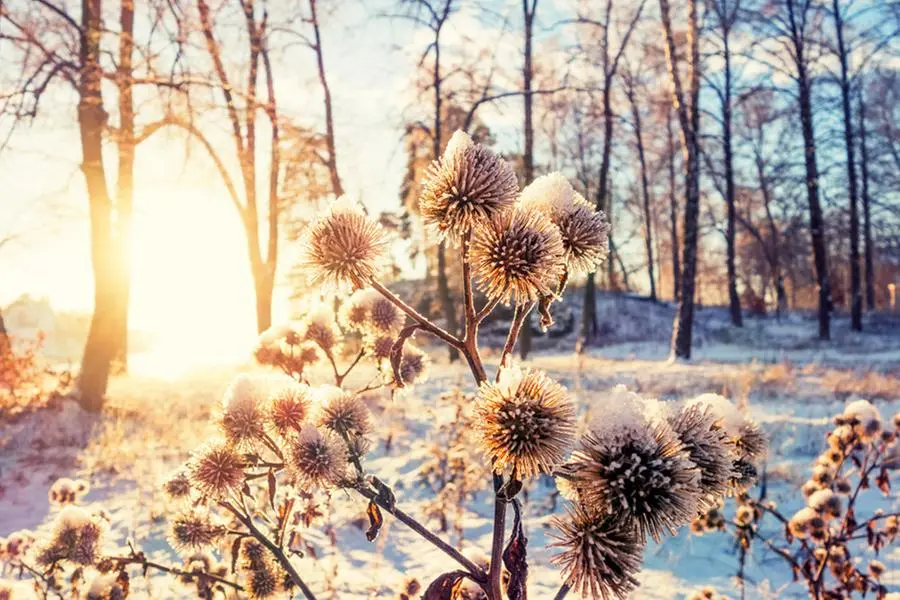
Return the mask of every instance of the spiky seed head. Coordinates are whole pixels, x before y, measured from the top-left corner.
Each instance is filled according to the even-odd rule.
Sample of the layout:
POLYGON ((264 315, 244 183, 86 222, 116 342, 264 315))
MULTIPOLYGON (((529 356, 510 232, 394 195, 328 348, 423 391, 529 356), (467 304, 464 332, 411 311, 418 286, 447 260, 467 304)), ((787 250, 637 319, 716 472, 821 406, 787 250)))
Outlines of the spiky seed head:
POLYGON ((396 305, 381 295, 373 299, 370 309, 370 319, 372 328, 377 332, 384 333, 394 333, 398 332, 405 322, 405 316, 396 305))
POLYGON ((328 214, 311 225, 307 233, 304 247, 305 253, 301 263, 309 273, 312 286, 345 287, 349 285, 356 289, 364 288, 382 271, 388 247, 387 235, 379 223, 365 214, 359 204, 344 196, 333 203, 328 214))
POLYGON ((740 456, 744 458, 749 462, 756 463, 765 456, 768 446, 768 442, 767 437, 761 427, 755 422, 746 418, 739 428, 738 435, 733 439, 733 443, 740 456))
POLYGON ((39 549, 35 560, 44 567, 63 561, 68 561, 78 565, 85 566, 92 565, 97 562, 102 544, 102 536, 105 529, 105 524, 82 509, 68 504, 58 514, 54 522, 52 532, 49 538, 39 549))
POLYGON ((417 383, 421 383, 425 381, 430 362, 427 354, 411 344, 406 343, 403 348, 400 365, 400 374, 405 385, 411 385, 417 383))
POLYGON ((561 217, 557 223, 565 252, 566 264, 570 274, 583 273, 593 273, 607 260, 608 252, 610 225, 604 211, 594 210, 586 201, 577 203, 569 213, 561 217))
POLYGON ((731 475, 729 481, 729 495, 738 496, 745 492, 756 483, 759 473, 756 465, 743 458, 738 458, 733 462, 731 475))
POLYGON ((882 425, 882 421, 880 413, 876 407, 870 402, 866 400, 855 400, 847 405, 843 412, 843 416, 848 425, 852 426, 855 432, 863 442, 868 442, 876 438, 881 431, 882 425))
POLYGON ((371 432, 371 416, 368 409, 359 396, 335 386, 326 385, 319 387, 316 391, 320 400, 320 406, 316 424, 340 435, 346 435, 350 437, 363 436, 371 432))
POLYGON ((93 578, 85 596, 86 600, 123 600, 127 597, 127 593, 119 579, 118 572, 100 573, 93 578))
POLYGON ((366 351, 371 357, 377 361, 388 359, 390 355, 395 340, 393 336, 389 335, 371 334, 364 337, 364 343, 366 351))
POLYGON ((0 538, 0 559, 9 563, 16 563, 22 560, 34 544, 36 540, 34 536, 30 531, 24 530, 17 530, 8 535, 5 539, 0 538))
POLYGON ((485 382, 481 385, 475 409, 474 427, 480 439, 481 446, 486 455, 490 456, 496 472, 510 471, 518 479, 533 477, 541 473, 550 473, 565 460, 573 445, 575 433, 575 408, 564 388, 541 371, 523 370, 517 367, 502 367, 498 383, 485 382))
POLYGON ((81 498, 89 492, 89 485, 84 480, 73 480, 67 477, 61 477, 56 480, 48 492, 48 498, 51 504, 59 506, 76 503, 81 498))
POLYGON ((246 591, 250 600, 270 598, 281 591, 282 578, 278 568, 268 552, 257 540, 245 540, 242 545, 241 552, 241 568, 247 580, 246 591))
POLYGON ((347 451, 346 444, 335 434, 329 430, 321 430, 309 425, 304 425, 298 437, 291 443, 289 468, 300 486, 305 489, 318 486, 330 487, 340 484, 344 478, 347 467, 347 451))
POLYGON ((367 329, 370 309, 373 300, 380 295, 377 291, 370 288, 357 290, 343 302, 338 312, 338 319, 341 326, 347 330, 352 331, 363 332, 367 329))
POLYGON ((287 437, 289 434, 299 432, 309 415, 311 402, 311 394, 308 386, 295 383, 291 383, 275 391, 271 396, 266 414, 269 425, 280 437, 287 437))
POLYGON ((536 178, 522 190, 519 199, 520 205, 526 208, 537 210, 545 214, 554 222, 558 222, 559 217, 570 212, 575 205, 576 199, 576 193, 569 181, 563 174, 557 171, 536 178))
POLYGON ((436 228, 439 233, 455 241, 463 237, 469 230, 476 230, 513 205, 518 193, 518 183, 512 166, 486 147, 474 143, 468 135, 461 131, 456 131, 449 141, 441 158, 433 163, 427 171, 420 200, 420 210, 425 224, 436 228))
POLYGON ((303 321, 301 330, 304 340, 315 343, 324 351, 334 353, 341 337, 341 333, 337 325, 334 313, 328 306, 323 303, 312 310, 303 321))
POLYGON ((544 296, 554 296, 565 266, 564 250, 559 230, 545 215, 535 210, 518 207, 513 210, 498 215, 476 231, 471 247, 470 258, 475 276, 488 297, 518 304, 534 301, 544 296))
POLYGON ((550 534, 557 540, 551 545, 562 550, 550 560, 561 568, 567 584, 577 593, 597 600, 624 599, 638 586, 637 575, 642 564, 643 544, 629 523, 611 516, 593 512, 579 506, 567 510, 566 516, 554 518, 553 523, 556 531, 550 534))
POLYGON ((807 505, 814 510, 828 519, 841 517, 842 511, 842 502, 839 496, 829 488, 818 490, 810 495, 807 500, 807 505))
POLYGON ((746 505, 741 505, 737 508, 735 516, 735 520, 739 525, 746 526, 752 523, 754 518, 754 512, 752 508, 746 505))
POLYGON ((682 405, 678 409, 670 411, 668 415, 668 422, 686 449, 691 460, 700 470, 701 509, 710 508, 728 491, 729 480, 733 471, 733 462, 729 454, 724 430, 720 427, 715 416, 705 407, 694 405, 682 405))
POLYGON ((189 498, 192 488, 188 473, 184 470, 179 470, 164 483, 164 491, 170 499, 179 500, 189 498))
POLYGON ((701 494, 699 469, 690 459, 689 453, 665 419, 651 419, 644 404, 638 396, 617 389, 613 396, 616 401, 603 404, 599 413, 595 414, 589 431, 583 437, 574 455, 572 469, 580 497, 591 509, 632 521, 641 539, 649 535, 658 540, 666 532, 674 532, 682 525, 690 522, 697 512, 701 494))
POLYGON ((265 422, 264 407, 274 382, 273 378, 261 376, 252 376, 241 374, 234 378, 224 395, 222 401, 221 429, 227 441, 240 447, 247 448, 265 437, 265 422))
POLYGON ((870 561, 868 568, 868 572, 874 579, 878 580, 885 573, 886 569, 885 565, 881 562, 875 559, 870 561))
POLYGON ((788 528, 792 535, 799 539, 805 539, 811 536, 816 532, 824 530, 825 526, 825 521, 816 511, 809 507, 804 507, 795 513, 790 519, 788 523, 788 528))
POLYGON ((244 483, 244 461, 241 455, 230 445, 222 441, 213 441, 200 449, 194 454, 188 464, 189 477, 193 486, 203 495, 219 499, 225 499, 239 492, 244 483))
POLYGON ((180 552, 184 553, 193 552, 211 546, 225 535, 226 529, 222 524, 215 522, 207 511, 200 509, 188 509, 177 514, 170 522, 169 541, 171 546, 180 552))

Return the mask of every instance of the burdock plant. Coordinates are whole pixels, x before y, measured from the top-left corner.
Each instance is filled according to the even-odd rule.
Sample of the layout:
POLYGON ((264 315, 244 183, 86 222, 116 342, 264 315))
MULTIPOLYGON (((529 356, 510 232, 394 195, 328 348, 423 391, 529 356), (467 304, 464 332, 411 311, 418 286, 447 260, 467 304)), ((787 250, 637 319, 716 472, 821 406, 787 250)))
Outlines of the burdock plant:
MULTIPOLYGON (((424 598, 455 598, 453 589, 493 600, 523 600, 527 584, 527 548, 519 494, 529 479, 553 476, 570 505, 553 521, 556 554, 552 561, 562 569, 558 600, 572 591, 596 599, 622 598, 636 587, 645 540, 672 533, 751 478, 766 443, 758 429, 721 398, 707 406, 665 406, 619 389, 608 398, 580 437, 575 403, 564 387, 543 371, 517 367, 510 357, 531 310, 539 309, 543 327, 552 323, 552 306, 573 276, 595 270, 606 258, 608 225, 605 216, 582 199, 560 173, 542 177, 520 192, 512 166, 459 131, 427 175, 420 204, 424 221, 459 250, 466 322, 462 333, 443 329, 400 298, 379 280, 390 243, 380 224, 347 198, 339 199, 325 216, 310 226, 303 251, 311 281, 338 293, 339 308, 333 310, 333 295, 298 322, 277 326, 262 334, 254 353, 258 361, 289 376, 239 376, 227 390, 217 419, 221 438, 206 443, 164 487, 179 513, 170 523, 172 543, 185 554, 186 570, 170 570, 208 590, 212 584, 238 590, 259 598, 294 589, 310 600, 316 597, 291 562, 291 554, 304 549, 300 526, 310 526, 323 513, 315 500, 317 491, 340 489, 360 496, 365 501, 369 541, 376 539, 388 513, 458 563, 460 569, 439 576, 426 587, 424 598), (469 558, 404 510, 392 489, 366 466, 374 424, 367 402, 372 391, 409 387, 425 378, 429 358, 411 342, 417 333, 427 334, 454 348, 466 359, 476 387, 470 436, 491 475, 493 510, 492 542, 484 560, 469 558), (495 375, 488 375, 478 344, 479 326, 500 303, 512 306, 513 316, 495 375), (226 580, 210 564, 194 559, 214 547, 231 549, 234 580, 226 580), (374 365, 377 375, 361 388, 347 387, 348 375, 360 364, 374 365), (329 385, 311 386, 312 365, 324 366, 331 374, 329 385), (484 291, 484 305, 476 306, 475 287, 484 291)), ((138 552, 104 561, 84 533, 65 533, 45 550, 48 559, 112 564, 107 572, 132 563, 159 569, 138 552)), ((874 426, 861 419, 847 426, 875 436, 874 426)), ((828 511, 837 510, 828 498, 816 497, 828 511)))

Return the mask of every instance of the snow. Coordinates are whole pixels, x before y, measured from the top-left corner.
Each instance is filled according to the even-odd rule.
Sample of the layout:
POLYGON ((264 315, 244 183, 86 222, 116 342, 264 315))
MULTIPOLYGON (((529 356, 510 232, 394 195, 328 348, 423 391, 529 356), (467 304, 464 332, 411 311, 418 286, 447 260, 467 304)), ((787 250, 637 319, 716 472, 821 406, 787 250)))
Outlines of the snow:
MULTIPOLYGON (((797 490, 810 477, 812 461, 826 448, 825 433, 833 428, 832 417, 841 413, 894 415, 900 408, 900 388, 882 387, 875 398, 863 386, 848 393, 853 398, 871 398, 871 409, 831 386, 826 376, 834 371, 855 385, 865 385, 864 372, 897 378, 900 346, 891 326, 868 322, 874 332, 858 335, 836 320, 833 344, 815 343, 812 318, 793 314, 781 321, 748 318, 744 332, 729 330, 717 308, 700 311, 697 349, 692 363, 667 362, 665 332, 671 324, 669 307, 638 301, 604 301, 600 320, 608 325, 607 344, 583 356, 573 356, 570 335, 536 337, 537 355, 519 367, 543 369, 567 388, 582 415, 605 415, 605 427, 624 427, 636 415, 643 398, 698 400, 704 394, 722 394, 742 419, 738 406, 761 424, 771 439, 767 470, 767 496, 788 516, 804 509, 807 502, 797 490)), ((175 565, 181 561, 167 543, 163 515, 173 510, 161 486, 198 446, 215 436, 214 416, 225 390, 236 373, 271 374, 242 364, 205 369, 173 379, 133 375, 112 380, 108 410, 101 418, 83 414, 69 401, 0 428, 0 538, 22 529, 48 533, 59 511, 50 507, 46 491, 61 477, 89 481, 90 489, 78 508, 86 515, 102 512, 108 520, 108 543, 123 545, 133 539, 154 560, 175 565)), ((336 598, 393 598, 407 577, 416 577, 425 587, 438 574, 455 568, 453 561, 388 515, 378 540, 366 542, 365 502, 351 493, 335 492, 328 501, 334 510, 324 522, 333 527, 335 546, 325 525, 304 531, 305 540, 316 552, 294 561, 314 591, 333 589, 336 598)), ((456 386, 475 391, 465 365, 446 363, 443 349, 429 352, 435 361, 428 381, 394 396, 383 411, 373 410, 373 449, 365 467, 393 488, 401 508, 437 531, 438 520, 428 517, 431 495, 420 479, 419 468, 428 461, 437 425, 453 417, 436 399, 456 386), (392 435, 390 452, 384 448, 387 433, 392 435)), ((723 534, 692 535, 684 528, 678 535, 648 546, 636 598, 665 600, 685 597, 707 584, 731 598, 740 596, 732 581, 739 565, 732 538, 723 534)), ((559 571, 549 565, 549 519, 565 505, 548 477, 530 483, 523 508, 530 561, 530 598, 551 598, 560 585, 559 571)), ((468 501, 445 537, 467 553, 479 554, 490 548, 492 506, 485 477, 483 489, 468 501), (462 540, 453 531, 457 525, 466 533, 462 540)), ((773 554, 756 547, 747 564, 747 598, 802 598, 807 596, 773 554)), ((191 597, 189 591, 152 572, 147 580, 133 572, 132 597, 191 597)), ((887 569, 881 580, 891 592, 900 593, 900 548, 886 548, 879 557, 887 569)), ((900 497, 884 497, 875 489, 863 493, 857 512, 900 509, 900 497)), ((497 355, 485 344, 489 375, 495 372, 497 355)), ((327 381, 328 371, 321 365, 312 380, 327 381)), ((347 385, 367 384, 368 373, 347 385)), ((735 507, 729 500, 724 512, 730 517, 735 507)), ((770 533, 781 525, 769 522, 770 533)))

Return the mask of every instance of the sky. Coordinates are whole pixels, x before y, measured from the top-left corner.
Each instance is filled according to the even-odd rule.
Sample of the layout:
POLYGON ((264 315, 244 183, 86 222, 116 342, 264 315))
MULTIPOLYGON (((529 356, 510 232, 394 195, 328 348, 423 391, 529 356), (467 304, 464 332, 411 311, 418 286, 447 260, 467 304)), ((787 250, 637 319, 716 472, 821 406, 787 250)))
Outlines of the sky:
MULTIPOLYGON (((213 348, 225 337, 249 340, 255 333, 253 294, 242 227, 217 174, 199 146, 188 150, 179 135, 158 134, 137 149, 133 249, 132 327, 159 336, 176 329, 208 340, 213 348)), ((88 206, 82 174, 79 169, 80 151, 72 93, 60 88, 44 99, 44 110, 33 123, 20 125, 0 158, 0 235, 22 234, 0 250, 0 307, 24 294, 49 300, 57 311, 89 312, 92 306, 88 206)), ((393 4, 381 0, 373 2, 346 1, 330 14, 321 15, 326 64, 333 97, 339 166, 346 191, 375 211, 396 209, 405 162, 401 137, 403 120, 415 112, 412 79, 428 34, 400 20, 381 17, 393 4)), ((314 68, 314 53, 298 46, 274 58, 280 110, 322 130, 321 92, 314 68)), ((482 41, 492 35, 493 51, 517 62, 520 51, 514 42, 506 44, 482 24, 471 3, 451 19, 444 43, 450 50, 470 54, 471 39, 482 41)), ((516 106, 486 107, 484 113, 508 150, 516 150, 518 138, 502 133, 521 119, 516 106)), ((520 19, 516 2, 487 3, 496 18, 520 19)), ((287 289, 277 291, 275 320, 288 316, 287 289)), ((283 255, 286 264, 297 249, 287 246, 283 255)))

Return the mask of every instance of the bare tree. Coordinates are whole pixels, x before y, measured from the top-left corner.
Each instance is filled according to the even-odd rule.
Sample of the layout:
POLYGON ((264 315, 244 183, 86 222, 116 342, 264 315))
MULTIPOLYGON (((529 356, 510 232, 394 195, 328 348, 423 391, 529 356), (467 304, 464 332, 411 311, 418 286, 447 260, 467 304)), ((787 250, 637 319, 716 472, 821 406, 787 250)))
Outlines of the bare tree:
POLYGON ((732 34, 741 11, 741 0, 712 0, 709 4, 716 19, 716 30, 721 44, 720 53, 723 63, 722 86, 712 86, 719 96, 721 110, 722 142, 726 208, 727 212, 725 238, 726 242, 726 259, 729 312, 732 324, 738 327, 743 325, 740 300, 737 290, 737 281, 735 265, 735 181, 734 154, 732 135, 733 91, 734 87, 732 57, 732 34))
POLYGON ((864 91, 861 86, 859 93, 858 125, 859 131, 860 161, 862 196, 863 214, 864 218, 863 225, 864 253, 865 275, 866 303, 868 311, 874 310, 876 305, 875 300, 874 265, 871 219, 871 203, 869 189, 870 178, 869 173, 869 162, 867 140, 866 107, 864 91))
MULTIPOLYGON (((534 180, 534 137, 532 84, 534 75, 532 51, 533 47, 533 32, 538 0, 522 0, 524 31, 523 91, 524 139, 523 165, 524 177, 523 185, 529 185, 534 180)), ((520 333, 519 348, 521 358, 525 359, 530 351, 532 342, 532 334, 530 325, 527 320, 520 333)))
POLYGON ((699 184, 700 158, 699 132, 700 124, 699 94, 700 90, 700 62, 697 0, 688 0, 688 29, 687 46, 689 88, 686 96, 682 84, 678 62, 669 0, 660 0, 660 11, 672 93, 672 100, 680 126, 684 159, 685 193, 683 224, 684 245, 683 250, 680 295, 672 336, 672 355, 677 358, 690 359, 691 353, 698 233, 700 190, 699 184))
MULTIPOLYGON (((609 174, 613 135, 614 112, 612 106, 612 95, 614 82, 620 63, 643 11, 646 0, 641 0, 624 19, 624 23, 619 23, 614 10, 616 6, 613 0, 606 0, 599 18, 595 19, 587 15, 579 15, 577 22, 598 29, 599 39, 599 87, 602 98, 602 105, 604 144, 602 150, 595 204, 598 210, 604 210, 611 220, 612 210, 608 204, 609 194, 609 174), (618 48, 615 47, 614 32, 619 31, 618 48)), ((589 343, 596 336, 598 328, 596 312, 596 294, 594 274, 589 274, 586 281, 581 330, 581 347, 589 343)), ((610 270, 612 268, 615 245, 611 231, 610 236, 610 270)))
POLYGON ((667 155, 668 189, 669 201, 670 233, 672 251, 672 260, 673 299, 677 301, 680 297, 680 289, 681 275, 679 254, 680 250, 679 244, 678 225, 679 208, 676 190, 675 163, 677 153, 672 122, 672 110, 670 106, 666 113, 667 155))

